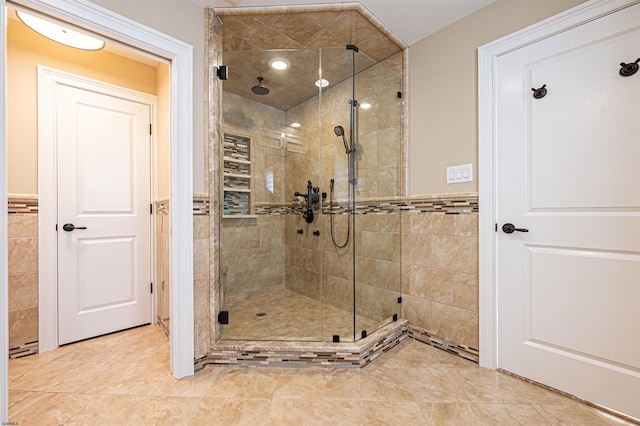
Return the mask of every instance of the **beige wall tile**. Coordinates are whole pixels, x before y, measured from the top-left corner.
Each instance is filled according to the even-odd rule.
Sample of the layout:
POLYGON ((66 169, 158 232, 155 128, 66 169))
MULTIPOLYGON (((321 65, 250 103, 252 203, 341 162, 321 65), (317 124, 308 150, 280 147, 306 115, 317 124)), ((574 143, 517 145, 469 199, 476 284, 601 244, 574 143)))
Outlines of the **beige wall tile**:
POLYGON ((459 273, 453 273, 453 305, 469 311, 479 312, 478 300, 479 296, 479 288, 478 275, 459 273))
POLYGON ((9 301, 8 303, 9 311, 38 307, 38 272, 22 274, 15 274, 9 275, 9 301))
POLYGON ((209 215, 193 215, 193 227, 194 225, 193 238, 196 239, 209 239, 209 232, 210 226, 209 219, 209 215))
POLYGON ((194 279, 194 317, 203 317, 209 315, 209 278, 203 278, 199 279, 194 279))
POLYGON ((194 240, 194 279, 204 278, 208 278, 209 274, 209 240, 203 240, 194 240))
POLYGON ((401 277, 401 266, 399 262, 392 262, 377 260, 375 266, 375 271, 377 279, 376 284, 377 287, 398 292, 401 290, 401 285, 400 281, 401 277))
POLYGON ((453 289, 452 272, 448 270, 430 268, 428 276, 428 289, 427 298, 436 302, 447 304, 453 304, 453 289))
POLYGON ((454 216, 454 235, 459 236, 478 237, 478 214, 462 214, 454 216))
POLYGON ((422 328, 429 330, 432 330, 432 302, 419 297, 409 296, 403 296, 403 317, 407 319, 410 323, 422 328))
POLYGON ((431 236, 431 266, 436 268, 445 269, 458 272, 473 273, 477 273, 478 269, 478 238, 464 237, 431 236))
POLYGON ((9 312, 9 349, 22 346, 28 343, 33 342, 38 340, 38 308, 32 308, 28 309, 18 310, 9 312))
POLYGON ((28 214, 24 215, 16 214, 10 214, 8 217, 8 238, 37 237, 38 235, 38 218, 37 214, 28 214))
POLYGON ((432 305, 432 326, 430 330, 435 334, 447 340, 472 347, 478 349, 478 336, 479 332, 478 325, 478 313, 434 302, 432 305))
POLYGON ((10 238, 8 241, 8 262, 9 274, 16 274, 34 272, 38 272, 38 242, 37 238, 31 237, 25 238, 10 238))
MULTIPOLYGON (((432 257, 431 250, 432 245, 430 236, 423 234, 402 234, 402 259, 403 263, 408 263, 413 265, 430 266, 432 257)), ((415 219, 416 218, 412 218, 412 224, 415 219)))

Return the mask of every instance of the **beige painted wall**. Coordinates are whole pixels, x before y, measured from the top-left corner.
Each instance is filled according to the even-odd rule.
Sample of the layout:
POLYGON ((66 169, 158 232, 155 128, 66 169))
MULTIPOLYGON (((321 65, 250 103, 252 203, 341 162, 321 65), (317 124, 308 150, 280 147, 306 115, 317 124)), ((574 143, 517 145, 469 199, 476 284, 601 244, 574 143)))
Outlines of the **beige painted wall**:
POLYGON ((552 16, 579 4, 586 0, 499 0, 489 6, 418 42, 409 48, 409 129, 410 133, 409 152, 409 195, 467 192, 478 191, 477 78, 477 51, 478 47, 552 16), (474 167, 474 182, 446 185, 446 166, 472 163, 474 167))
POLYGON ((170 193, 170 177, 169 175, 170 165, 170 69, 169 64, 160 63, 157 68, 157 103, 156 148, 156 167, 157 185, 156 196, 159 198, 169 197, 170 193))
POLYGON ((18 194, 37 194, 38 189, 37 140, 37 65, 42 65, 155 95, 157 91, 156 69, 105 51, 87 52, 63 46, 40 36, 17 21, 9 20, 7 37, 8 77, 7 116, 8 152, 8 192, 18 194))
POLYGON ((193 153, 194 193, 204 193, 209 191, 204 186, 205 147, 204 140, 204 125, 205 121, 204 110, 205 97, 204 82, 205 29, 204 14, 204 8, 189 0, 91 0, 92 2, 121 15, 189 44, 193 46, 193 85, 194 89, 193 106, 194 117, 193 128, 193 153))

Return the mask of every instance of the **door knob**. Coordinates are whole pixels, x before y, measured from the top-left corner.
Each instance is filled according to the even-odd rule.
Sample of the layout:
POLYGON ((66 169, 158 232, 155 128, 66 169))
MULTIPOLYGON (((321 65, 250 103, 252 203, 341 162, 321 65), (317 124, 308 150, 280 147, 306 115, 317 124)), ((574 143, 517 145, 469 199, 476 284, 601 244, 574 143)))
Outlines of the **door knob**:
POLYGON ((63 230, 69 232, 70 232, 76 229, 88 229, 85 227, 77 227, 70 223, 67 223, 63 225, 63 230))
POLYGON ((507 223, 502 226, 503 233, 504 232, 510 234, 514 232, 514 231, 523 232, 529 232, 529 230, 524 228, 516 228, 513 224, 509 223, 507 223))

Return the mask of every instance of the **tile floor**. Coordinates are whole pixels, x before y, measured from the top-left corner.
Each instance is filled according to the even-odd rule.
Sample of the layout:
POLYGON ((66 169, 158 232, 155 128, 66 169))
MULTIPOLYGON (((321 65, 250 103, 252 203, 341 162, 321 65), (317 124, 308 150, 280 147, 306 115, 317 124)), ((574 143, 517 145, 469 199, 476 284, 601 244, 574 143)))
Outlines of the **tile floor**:
POLYGON ((211 367, 197 372, 195 376, 176 381, 168 373, 168 340, 159 326, 147 326, 63 347, 56 351, 9 361, 10 421, 21 426, 38 425, 338 425, 606 425, 626 423, 586 405, 509 376, 480 368, 475 364, 408 338, 365 369, 308 369, 211 367))
MULTIPOLYGON (((334 335, 339 335, 342 342, 354 341, 353 312, 323 303, 318 300, 287 289, 270 290, 241 300, 226 302, 224 309, 229 311, 230 323, 221 327, 223 339, 235 340, 266 340, 323 341, 331 342, 334 335), (265 313, 265 316, 257 316, 256 313, 265 313)), ((362 315, 356 315, 356 337, 360 337, 362 330, 366 330, 370 334, 382 326, 391 322, 391 316, 377 321, 362 315)))

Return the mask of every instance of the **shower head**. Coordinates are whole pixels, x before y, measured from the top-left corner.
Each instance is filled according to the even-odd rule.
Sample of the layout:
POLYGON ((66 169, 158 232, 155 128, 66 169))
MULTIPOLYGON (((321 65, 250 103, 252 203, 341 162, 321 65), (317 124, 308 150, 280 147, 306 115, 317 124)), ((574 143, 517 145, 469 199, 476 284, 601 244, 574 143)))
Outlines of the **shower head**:
POLYGON ((345 134, 344 128, 341 126, 338 126, 334 127, 334 132, 337 136, 342 137, 343 143, 345 148, 345 152, 348 154, 353 151, 349 149, 345 134))
POLYGON ((268 94, 270 90, 262 84, 263 78, 260 76, 257 77, 258 83, 258 85, 252 87, 251 89, 254 94, 262 96, 268 94))

